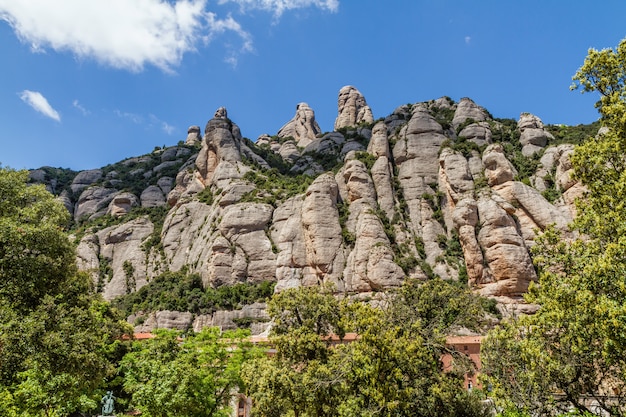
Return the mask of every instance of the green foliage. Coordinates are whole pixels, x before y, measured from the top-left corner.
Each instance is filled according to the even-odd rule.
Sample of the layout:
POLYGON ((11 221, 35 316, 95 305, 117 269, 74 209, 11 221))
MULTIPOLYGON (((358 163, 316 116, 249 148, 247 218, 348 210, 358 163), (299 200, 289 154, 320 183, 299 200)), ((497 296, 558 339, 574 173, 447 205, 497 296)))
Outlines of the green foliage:
POLYGON ((281 174, 278 170, 272 169, 259 172, 253 170, 246 173, 243 178, 258 187, 243 196, 240 202, 263 202, 274 206, 296 195, 305 193, 307 189, 313 181, 312 177, 305 175, 290 176, 281 174))
POLYGON ((517 128, 517 122, 515 119, 503 118, 497 118, 489 122, 492 135, 492 141, 498 143, 509 143, 521 150, 521 146, 519 142, 520 136, 520 132, 517 128))
MULTIPOLYGON (((78 172, 65 168, 55 168, 46 166, 39 169, 45 172, 44 183, 48 185, 51 192, 55 195, 60 195, 64 191, 71 193, 70 185, 78 172)), ((32 179, 28 182, 35 183, 32 179)))
POLYGON ((431 208, 433 212, 433 219, 443 224, 443 214, 441 206, 441 200, 443 196, 441 192, 437 191, 435 194, 427 193, 422 194, 422 198, 426 200, 431 208))
POLYGON ((186 311, 196 314, 209 314, 219 309, 232 310, 240 308, 244 305, 266 300, 273 294, 274 284, 270 282, 264 282, 256 284, 241 283, 230 286, 224 286, 204 289, 200 276, 196 274, 188 274, 182 270, 178 272, 166 272, 154 278, 146 285, 135 292, 113 299, 112 304, 126 316, 142 311, 149 312, 161 310, 186 311))
POLYGON ((485 176, 481 174, 474 180, 474 186, 476 190, 479 190, 488 187, 488 183, 486 178, 485 176))
POLYGON ((129 260, 125 260, 123 264, 123 270, 125 275, 126 285, 126 293, 128 294, 136 290, 135 271, 134 267, 129 260))
POLYGON ((478 153, 480 155, 486 146, 480 146, 474 142, 466 138, 461 136, 454 141, 449 139, 444 141, 441 146, 442 149, 446 147, 450 148, 455 151, 460 153, 467 158, 471 157, 474 152, 478 153))
MULTIPOLYGON (((463 391, 461 380, 462 370, 444 373, 440 359, 445 348, 445 335, 455 327, 481 328, 475 319, 484 316, 472 293, 438 280, 421 285, 412 281, 389 298, 386 309, 376 309, 364 303, 337 299, 325 288, 312 287, 288 290, 275 296, 270 303, 269 313, 276 324, 270 337, 272 345, 276 347, 276 355, 247 362, 243 367, 243 379, 253 400, 255 415, 262 416, 456 416, 488 416, 487 410, 476 397, 463 391), (331 340, 343 339, 346 330, 357 332, 359 337, 351 343, 331 347, 331 340)), ((467 358, 459 354, 455 363, 471 365, 467 358)))
POLYGON ((208 205, 212 205, 214 200, 214 196, 212 191, 210 187, 207 187, 204 189, 196 195, 199 201, 203 203, 208 205))
MULTIPOLYGON (((156 185, 159 178, 166 177, 175 178, 185 160, 181 160, 154 173, 146 179, 142 173, 149 172, 162 163, 161 156, 162 152, 160 147, 156 146, 152 153, 135 158, 129 159, 108 165, 102 168, 104 179, 100 181, 100 185, 130 192, 139 197, 147 185, 156 185), (115 171, 114 184, 106 179, 107 175, 115 171)), ((177 147, 189 149, 192 152, 198 151, 193 146, 185 145, 177 147)), ((168 149, 163 145, 163 151, 168 149)))
POLYGON ((205 328, 199 334, 187 335, 181 342, 176 331, 159 330, 156 338, 134 343, 131 352, 124 356, 121 364, 124 375, 124 390, 131 394, 130 408, 140 411, 142 416, 151 417, 168 417, 173 415, 183 417, 227 417, 231 415, 229 404, 233 390, 241 390, 243 386, 239 375, 242 364, 251 358, 258 357, 261 353, 244 340, 247 333, 240 331, 221 334, 218 328, 205 328))
POLYGON ((455 108, 439 107, 434 106, 429 109, 431 113, 435 119, 442 127, 444 131, 450 129, 452 126, 452 121, 454 117, 455 108))
POLYGON ((377 157, 373 155, 368 152, 360 151, 361 152, 356 152, 356 159, 364 163, 369 173, 377 159, 377 157))
POLYGON ((302 155, 305 156, 309 156, 326 171, 337 172, 343 164, 343 160, 338 157, 338 153, 332 152, 307 152, 302 155))
POLYGON ((119 358, 121 334, 128 330, 114 310, 90 293, 90 277, 77 271, 73 246, 63 231, 68 215, 65 207, 40 185, 27 186, 28 172, 0 168, 0 409, 5 415, 34 416, 65 416, 77 410, 87 411, 93 408, 104 383, 114 372, 114 361, 119 358))
MULTIPOLYGON (((284 175, 288 173, 288 172, 291 167, 291 165, 284 160, 281 156, 274 152, 267 146, 258 146, 248 138, 244 138, 245 143, 254 153, 258 155, 266 161, 270 167, 277 170, 280 173, 284 175)), ((288 140, 293 140, 292 136, 285 138, 280 138, 280 143, 283 143, 288 140)), ((258 169, 262 168, 254 163, 254 162, 248 161, 249 162, 258 169)))
POLYGON ((549 141, 548 145, 569 144, 574 144, 576 145, 581 144, 588 138, 596 135, 600 127, 600 122, 598 121, 589 124, 580 124, 575 126, 559 125, 545 125, 546 130, 554 136, 554 140, 549 141))
POLYGON ((472 118, 469 118, 465 120, 456 128, 456 135, 458 136, 461 131, 466 127, 472 124, 476 124, 476 120, 472 118))
POLYGON ((596 105, 600 112, 602 125, 608 127, 607 135, 591 138, 576 148, 572 161, 576 177, 587 187, 588 193, 577 205, 578 214, 572 228, 586 237, 567 244, 554 229, 548 229, 533 248, 535 262, 539 270, 539 284, 530 287, 527 300, 541 306, 535 315, 514 318, 489 334, 483 345, 483 363, 501 407, 521 408, 532 415, 550 415, 572 409, 580 414, 622 416, 626 413, 626 335, 624 331, 626 312, 626 215, 624 204, 626 197, 626 87, 625 83, 626 40, 622 40, 617 50, 590 51, 584 64, 574 77, 576 88, 601 93, 601 99, 596 105), (590 399, 598 406, 590 408, 590 399))
POLYGON ((339 223, 341 228, 342 238, 345 245, 351 247, 353 246, 356 240, 356 236, 347 229, 346 224, 350 214, 349 209, 349 203, 345 201, 340 201, 337 203, 337 207, 339 219, 339 223))
POLYGON ((27 185, 28 171, 16 171, 9 169, 0 169, 0 299, 7 301, 10 307, 17 309, 28 309, 36 307, 46 294, 61 294, 65 290, 63 286, 68 278, 76 273, 72 246, 62 229, 68 222, 69 216, 65 207, 46 191, 43 185, 27 185))
POLYGON ((403 256, 395 257, 394 262, 402 269, 404 273, 408 275, 419 263, 418 259, 414 256, 409 254, 403 256))

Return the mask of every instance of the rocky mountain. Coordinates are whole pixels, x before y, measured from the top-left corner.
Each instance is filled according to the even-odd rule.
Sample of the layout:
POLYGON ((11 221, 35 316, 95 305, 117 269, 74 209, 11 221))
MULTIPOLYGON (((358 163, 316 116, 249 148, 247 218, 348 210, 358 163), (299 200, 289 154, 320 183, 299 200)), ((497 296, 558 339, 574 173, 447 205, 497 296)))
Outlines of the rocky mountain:
MULTIPOLYGON (((565 232, 575 213, 573 202, 585 190, 572 179, 569 158, 580 131, 566 126, 545 126, 538 117, 524 112, 518 120, 498 119, 467 97, 455 102, 448 98, 399 106, 388 116, 375 120, 361 92, 350 86, 339 90, 338 115, 332 132, 322 133, 313 110, 305 102, 296 105, 296 114, 274 136, 263 135, 254 142, 244 137, 223 107, 217 110, 201 135, 199 126, 190 126, 187 138, 176 146, 159 148, 147 155, 132 158, 98 169, 76 172, 45 167, 31 172, 32 181, 46 183, 73 215, 79 268, 91 274, 97 287, 108 301, 134 294, 167 271, 198 275, 203 289, 274 283, 276 292, 290 287, 332 284, 337 291, 360 297, 375 297, 377 293, 400 285, 407 277, 427 279, 435 276, 465 282, 478 293, 496 299, 502 311, 527 308, 521 299, 530 282, 537 279, 529 250, 537 233, 552 224, 565 232)), ((187 328, 213 324, 231 327, 244 320, 254 324, 253 331, 262 331, 265 316, 263 303, 253 303, 230 311, 216 309, 206 314, 178 311, 134 311, 130 320, 143 330, 157 326, 187 328)))

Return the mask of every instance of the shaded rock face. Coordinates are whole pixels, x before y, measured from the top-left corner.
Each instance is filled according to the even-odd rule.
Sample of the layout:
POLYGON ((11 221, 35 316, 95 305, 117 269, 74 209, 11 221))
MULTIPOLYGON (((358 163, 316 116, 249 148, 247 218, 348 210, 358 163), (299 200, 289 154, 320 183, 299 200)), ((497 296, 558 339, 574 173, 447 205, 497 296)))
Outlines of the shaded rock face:
POLYGON ((118 190, 101 187, 91 187, 82 192, 74 208, 74 219, 78 221, 86 218, 91 219, 104 215, 107 211, 110 203, 118 192, 118 190))
MULTIPOLYGON (((435 275, 452 280, 466 276, 472 289, 506 304, 516 304, 536 276, 529 252, 537 233, 553 223, 564 232, 573 215, 574 196, 581 195, 581 187, 571 178, 571 145, 547 147, 529 185, 516 180, 518 173, 501 143, 493 143, 497 122, 481 107, 468 98, 455 103, 448 99, 399 106, 392 114, 373 125, 355 127, 372 116, 361 94, 352 86, 340 90, 338 126, 343 130, 314 136, 312 109, 301 103, 294 118, 280 131, 294 140, 279 140, 264 134, 255 145, 243 139, 238 127, 228 118, 225 108, 219 108, 206 126, 201 148, 197 155, 187 148, 168 148, 154 155, 126 160, 126 170, 138 170, 137 179, 150 172, 139 196, 122 192, 107 185, 125 172, 120 168, 116 174, 89 172, 71 184, 82 191, 74 208, 75 218, 94 217, 107 213, 121 217, 137 204, 148 209, 167 205, 168 212, 163 224, 154 224, 145 216, 84 236, 77 249, 80 268, 91 272, 105 299, 134 291, 165 270, 198 273, 205 287, 274 281, 276 290, 331 283, 337 292, 369 294, 400 286, 407 277, 425 279, 435 275), (290 177, 300 172, 313 177, 308 187, 286 192, 285 178, 271 171, 270 156, 286 163, 279 168, 290 177), (460 136, 483 147, 462 152, 454 150, 460 136), (541 195, 552 186, 562 195, 552 204, 541 195), (180 165, 176 175, 166 166, 156 171, 155 166, 172 162, 180 165), (338 161, 332 172, 327 169, 338 161)), ((140 328, 169 327, 198 329, 206 325, 233 326, 240 319, 259 318, 258 332, 265 328, 263 307, 251 306, 239 310, 195 317, 177 312, 146 313, 140 328)), ((532 129, 546 133, 540 119, 527 115, 518 124, 520 136, 529 131, 527 145, 544 146, 532 129)))
POLYGON ((276 135, 282 138, 289 137, 294 138, 295 142, 301 147, 305 147, 314 140, 321 131, 320 127, 316 121, 314 112, 307 103, 299 103, 296 107, 296 115, 280 129, 276 135))
POLYGON ((364 97, 354 86, 345 86, 340 90, 338 100, 338 114, 333 129, 338 130, 342 128, 356 126, 362 123, 372 123, 374 119, 370 107, 368 106, 364 97))

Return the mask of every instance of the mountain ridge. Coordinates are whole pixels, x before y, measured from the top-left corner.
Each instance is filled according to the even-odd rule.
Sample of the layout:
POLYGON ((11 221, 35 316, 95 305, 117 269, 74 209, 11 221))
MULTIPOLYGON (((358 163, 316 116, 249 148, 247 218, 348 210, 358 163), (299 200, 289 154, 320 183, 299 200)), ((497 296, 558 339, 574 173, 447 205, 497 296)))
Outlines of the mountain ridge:
MULTIPOLYGON (((573 202, 585 191, 571 176, 570 154, 580 137, 593 132, 594 127, 544 126, 539 117, 523 112, 518 121, 497 118, 467 97, 457 103, 448 98, 403 105, 384 118, 374 120, 365 98, 351 85, 340 90, 335 131, 321 133, 312 109, 305 103, 298 104, 295 115, 275 136, 261 135, 255 143, 243 136, 224 108, 219 108, 206 126, 201 141, 198 126, 190 126, 187 139, 175 146, 155 149, 151 154, 126 159, 99 169, 82 171, 75 176, 49 167, 31 171, 31 180, 46 183, 73 215, 79 268, 90 273, 96 286, 108 300, 134 293, 167 271, 197 274, 204 289, 272 282, 276 291, 302 285, 332 284, 338 292, 375 299, 377 293, 400 286, 406 278, 428 279, 436 276, 458 281, 497 301, 502 312, 533 309, 521 297, 536 276, 529 250, 537 231, 554 224, 564 232, 575 213, 573 202)), ((250 313, 216 311, 208 315, 186 313, 133 311, 131 321, 141 327, 198 327, 200 322, 234 326, 233 319, 258 321, 255 331, 262 331, 262 306, 255 306, 250 313)))

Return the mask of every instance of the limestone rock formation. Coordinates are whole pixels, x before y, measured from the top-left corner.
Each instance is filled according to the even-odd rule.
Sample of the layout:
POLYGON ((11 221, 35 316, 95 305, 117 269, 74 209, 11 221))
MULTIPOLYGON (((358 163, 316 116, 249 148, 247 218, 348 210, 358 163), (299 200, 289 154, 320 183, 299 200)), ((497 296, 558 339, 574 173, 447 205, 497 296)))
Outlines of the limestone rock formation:
POLYGON ((458 136, 466 138, 470 140, 480 146, 492 143, 492 134, 490 126, 488 122, 481 122, 471 123, 465 127, 459 132, 458 136))
POLYGON ((296 107, 296 115, 280 129, 276 135, 282 138, 292 137, 300 147, 305 147, 321 133, 321 129, 315 119, 315 114, 314 112, 307 103, 299 103, 296 107))
POLYGON ((196 145, 196 144, 201 142, 202 139, 200 126, 193 125, 188 128, 188 134, 186 139, 185 142, 186 145, 192 145, 190 146, 196 145))
POLYGON ((212 183, 220 186, 228 183, 230 179, 243 177, 242 169, 244 168, 242 163, 241 150, 241 145, 242 137, 238 126, 236 125, 227 118, 227 112, 225 108, 221 107, 216 112, 214 118, 209 121, 206 125, 202 148, 195 162, 198 171, 199 179, 205 186, 212 183))
POLYGON ((91 273, 98 289, 102 292, 104 298, 110 300, 117 296, 136 291, 147 283, 147 278, 155 271, 150 271, 147 262, 148 258, 142 248, 142 244, 153 232, 154 226, 147 217, 139 217, 129 222, 103 229, 96 233, 85 236, 79 243, 77 247, 77 259, 79 268, 91 273))
POLYGON ((338 188, 335 179, 330 174, 322 174, 314 181, 308 189, 302 207, 302 224, 306 258, 306 265, 303 272, 302 285, 311 285, 329 282, 337 285, 341 290, 340 281, 344 260, 343 253, 340 249, 342 244, 342 232, 336 207, 338 195, 338 188))
POLYGON ((87 219, 92 219, 104 215, 107 211, 110 203, 118 192, 117 190, 98 186, 90 187, 81 193, 74 209, 74 219, 77 221, 87 219))
POLYGON ((469 120, 472 120, 472 123, 479 122, 483 122, 487 120, 488 116, 486 110, 477 104, 469 98, 465 97, 460 100, 456 108, 452 122, 453 127, 456 129, 469 120))
POLYGON ((361 123, 372 123, 374 119, 370 107, 368 106, 364 97, 354 86, 346 86, 340 89, 338 100, 338 114, 333 128, 336 130, 347 127, 353 127, 358 125, 361 123))
MULTIPOLYGON (((204 288, 274 281, 276 292, 295 287, 332 283, 336 291, 366 297, 401 285, 407 277, 425 279, 436 276, 451 280, 465 279, 473 290, 524 311, 522 295, 536 276, 530 253, 537 232, 553 224, 565 232, 575 213, 573 201, 585 190, 572 178, 571 145, 550 146, 551 137, 538 117, 523 114, 519 121, 494 121, 486 110, 466 97, 456 103, 445 97, 433 101, 402 105, 375 124, 363 96, 353 86, 341 89, 335 131, 321 135, 312 110, 303 103, 298 105, 295 117, 275 136, 261 135, 255 144, 243 138, 238 126, 229 119, 225 108, 219 108, 207 123, 199 152, 197 145, 168 147, 97 170, 82 171, 73 179, 57 182, 54 188, 78 222, 104 215, 122 216, 114 226, 87 233, 78 244, 77 253, 80 269, 91 272, 94 282, 106 299, 137 290, 165 270, 199 274, 204 288), (545 146, 537 171, 528 179, 509 147, 501 142, 519 138, 527 157, 545 146), (151 215, 124 221, 124 215, 138 205, 151 215)), ((144 312, 128 319, 140 329, 148 330, 162 326, 189 329, 212 325, 231 328, 243 320, 259 322, 253 326, 255 333, 265 330, 267 316, 261 303, 238 309, 197 316, 181 312, 144 312)), ((33 181, 50 183, 49 171, 32 172, 33 181)), ((191 126, 188 136, 199 135, 199 128, 191 126)))
POLYGON ((103 174, 102 170, 98 169, 92 170, 87 170, 79 172, 74 179, 71 185, 71 190, 74 194, 78 194, 86 188, 92 184, 93 184, 102 178, 103 174))

